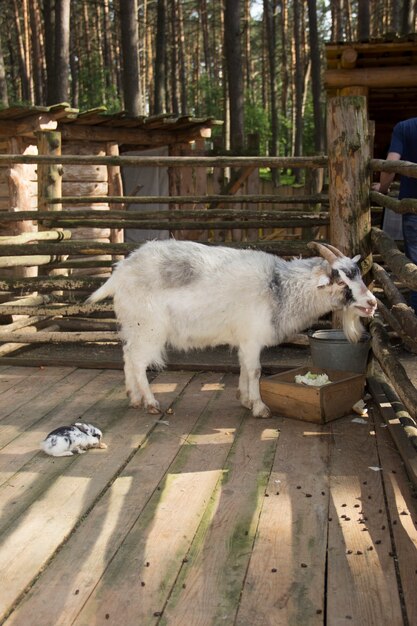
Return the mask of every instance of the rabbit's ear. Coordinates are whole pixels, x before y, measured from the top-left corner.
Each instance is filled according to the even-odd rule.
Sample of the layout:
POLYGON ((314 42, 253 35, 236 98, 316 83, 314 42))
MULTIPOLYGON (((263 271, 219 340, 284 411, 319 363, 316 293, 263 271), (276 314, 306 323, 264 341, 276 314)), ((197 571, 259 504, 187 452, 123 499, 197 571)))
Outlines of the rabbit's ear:
POLYGON ((81 423, 76 423, 72 426, 74 426, 80 430, 82 432, 87 435, 91 434, 90 433, 90 429, 88 427, 88 425, 81 423))

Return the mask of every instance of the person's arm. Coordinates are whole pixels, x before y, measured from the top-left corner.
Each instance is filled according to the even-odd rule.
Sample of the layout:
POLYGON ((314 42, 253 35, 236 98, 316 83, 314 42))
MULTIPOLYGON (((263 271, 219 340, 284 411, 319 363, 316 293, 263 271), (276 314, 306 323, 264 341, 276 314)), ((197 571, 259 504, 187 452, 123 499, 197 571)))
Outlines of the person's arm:
MULTIPOLYGON (((386 194, 389 188, 395 177, 395 173, 381 172, 380 182, 372 185, 373 189, 381 193, 386 194)), ((386 160, 393 161, 400 160, 401 156, 398 152, 389 152, 386 160)))

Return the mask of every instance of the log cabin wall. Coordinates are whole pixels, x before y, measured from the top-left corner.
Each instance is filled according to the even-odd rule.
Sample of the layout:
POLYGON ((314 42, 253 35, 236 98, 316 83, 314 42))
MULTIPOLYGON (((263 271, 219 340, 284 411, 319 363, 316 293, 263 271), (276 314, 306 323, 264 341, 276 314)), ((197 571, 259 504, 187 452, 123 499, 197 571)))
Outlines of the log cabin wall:
MULTIPOLYGON (((14 211, 25 210, 36 210, 38 194, 36 164, 14 164, 10 166, 0 165, 0 210, 14 211)), ((0 143, 0 153, 5 154, 11 153, 16 154, 37 154, 36 140, 24 137, 10 137, 3 139, 0 143)), ((37 231, 37 225, 32 222, 26 221, 24 222, 16 222, 0 223, 0 237, 15 236, 25 233, 37 231)), ((12 275, 22 277, 37 276, 37 267, 17 267, 13 269, 4 269, 4 276, 12 275)))
MULTIPOLYGON (((66 165, 63 170, 62 191, 62 196, 80 196, 101 197, 109 195, 109 178, 108 167, 101 165, 66 165)), ((93 141, 89 142, 67 141, 62 147, 62 154, 74 154, 83 155, 106 156, 106 144, 93 141)), ((111 229, 102 227, 79 226, 71 229, 72 235, 71 240, 85 240, 101 242, 111 242, 111 229)), ((81 205, 70 205, 63 203, 61 208, 75 211, 93 208, 100 211, 110 210, 109 202, 89 203, 81 205)), ((86 268, 82 269, 72 268, 72 275, 96 275, 109 274, 110 268, 105 266, 97 269, 86 268)), ((112 260, 110 255, 95 255, 89 259, 95 261, 102 260, 107 262, 112 260)), ((72 260, 83 258, 73 254, 72 260)))
POLYGON ((417 116, 417 35, 410 35, 405 38, 395 38, 389 41, 385 40, 362 42, 338 43, 327 44, 325 48, 327 69, 324 78, 328 98, 335 96, 354 95, 362 95, 367 97, 368 117, 375 124, 374 149, 374 157, 385 159, 389 145, 393 126, 401 120, 417 116))
MULTIPOLYGON (((50 107, 13 107, 0 111, 0 154, 47 154, 48 140, 42 141, 42 133, 60 133, 62 155, 118 156, 127 150, 167 146, 171 154, 191 154, 189 142, 197 140, 199 151, 204 149, 204 138, 209 137, 214 120, 164 115, 153 118, 129 118, 121 114, 107 114, 103 107, 81 113, 65 104, 60 104, 50 107)), ((62 196, 105 197, 123 195, 122 177, 119 165, 66 165, 62 170, 62 196)), ((39 206, 43 193, 38 184, 38 169, 36 165, 14 164, 10 167, 5 165, 0 167, 0 210, 57 210, 57 205, 39 206)), ((71 229, 71 239, 118 243, 123 242, 123 229, 83 227, 71 229)), ((16 222, 0 223, 0 236, 13 236, 29 230, 35 232, 39 231, 36 222, 16 222)), ((101 275, 110 272, 111 261, 118 257, 102 255, 89 260, 104 260, 102 268, 71 268, 71 274, 101 275)), ((105 211, 110 209, 125 210, 122 204, 111 205, 107 202, 89 202, 84 204, 70 205, 63 204, 60 208, 72 210, 91 209, 105 211)), ((4 269, 4 275, 25 276, 37 276, 38 267, 4 269)), ((201 180, 203 170, 196 168, 200 195, 207 192, 201 180)), ((184 180, 180 178, 179 193, 184 195, 190 189, 185 176, 184 180)), ((196 179, 195 171, 187 178, 196 179)), ((71 259, 76 266, 77 258, 72 255, 71 259)), ((179 175, 171 171, 171 178, 179 175)))

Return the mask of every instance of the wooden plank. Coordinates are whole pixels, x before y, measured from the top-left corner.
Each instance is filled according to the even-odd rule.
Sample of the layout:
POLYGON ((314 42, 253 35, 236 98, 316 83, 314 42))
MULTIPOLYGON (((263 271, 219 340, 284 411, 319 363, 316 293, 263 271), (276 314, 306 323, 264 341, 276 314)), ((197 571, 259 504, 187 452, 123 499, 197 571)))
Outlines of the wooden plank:
POLYGON ((315 626, 323 624, 325 601, 325 579, 327 524, 329 494, 327 465, 329 440, 331 436, 330 427, 281 418, 278 423, 280 432, 274 464, 263 505, 252 555, 235 624, 237 626, 287 626, 291 624, 315 626))
POLYGON ((394 557, 400 578, 402 595, 404 600, 404 606, 408 622, 404 620, 406 624, 417 624, 417 603, 416 584, 417 562, 417 510, 416 501, 413 495, 413 491, 400 455, 389 434, 389 430, 380 414, 376 410, 375 415, 375 430, 381 462, 383 469, 383 481, 388 505, 388 509, 394 546, 393 547, 394 557))
POLYGON ((214 400, 202 414, 196 427, 187 439, 158 489, 149 500, 146 507, 129 533, 73 625, 91 625, 94 621, 119 625, 122 614, 124 626, 154 624, 165 604, 168 596, 186 557, 193 538, 210 500, 212 492, 223 473, 223 467, 242 419, 248 412, 236 403, 235 392, 236 376, 225 378, 226 388, 217 393, 214 400))
POLYGON ((26 368, 3 366, 0 370, 0 400, 3 393, 17 384, 32 373, 34 373, 39 369, 36 367, 26 368))
POLYGON ((225 464, 223 471, 192 544, 163 614, 163 620, 171 626, 182 626, 186 624, 233 624, 256 532, 259 516, 270 474, 278 437, 278 419, 264 421, 247 418, 244 422, 225 464))
POLYGON ((372 469, 380 466, 373 429, 373 425, 352 423, 350 416, 334 424, 334 441, 330 461, 330 495, 327 586, 327 624, 350 623, 365 626, 389 626, 402 624, 401 603, 398 590, 390 536, 390 530, 385 507, 385 497, 380 472, 372 469))
MULTIPOLYGON (((43 572, 7 621, 8 625, 27 624, 33 614, 45 626, 66 626, 74 620, 105 571, 126 536, 157 487, 202 411, 217 392, 221 378, 219 374, 203 373, 194 378, 181 396, 182 386, 160 396, 162 407, 166 409, 170 400, 177 395, 172 414, 163 416, 169 421, 169 425, 161 423, 157 425, 114 482, 43 572)), ((125 445, 126 439, 120 429, 124 425, 123 421, 110 432, 106 432, 106 438, 111 452, 115 445, 125 445)), ((144 440, 154 419, 142 412, 136 412, 136 428, 144 440)), ((165 374, 166 384, 180 382, 178 374, 165 374)))
POLYGON ((32 374, 30 370, 28 376, 12 387, 11 387, 0 396, 0 420, 2 420, 19 407, 35 398, 39 395, 43 395, 50 385, 67 376, 73 368, 68 369, 68 367, 54 368, 43 367, 37 368, 32 374))
MULTIPOLYGON (((45 480, 43 493, 36 493, 33 501, 22 516, 14 521, 1 535, 0 567, 7 584, 0 589, 0 616, 5 616, 12 608, 20 596, 36 577, 57 549, 108 486, 145 439, 147 432, 154 427, 155 421, 147 413, 128 408, 124 390, 120 386, 83 414, 83 419, 98 424, 103 430, 109 443, 109 450, 92 450, 86 454, 54 459, 41 453, 25 468, 27 472, 35 472, 45 480)), ((176 385, 171 385, 172 375, 164 372, 156 380, 161 385, 170 382, 171 393, 162 393, 167 389, 162 386, 160 396, 164 409, 190 379, 190 374, 176 374, 176 385)))
POLYGON ((33 498, 34 484, 38 492, 44 484, 36 474, 28 475, 26 466, 39 452, 40 441, 54 428, 72 423, 81 417, 84 412, 112 390, 117 384, 121 385, 121 375, 113 372, 106 372, 99 376, 92 377, 92 371, 77 370, 42 399, 30 403, 30 407, 24 406, 11 415, 6 424, 0 425, 0 438, 2 449, 0 453, 0 485, 4 486, 0 491, 1 506, 6 510, 8 501, 5 493, 9 494, 14 503, 8 514, 7 523, 10 523, 11 509, 16 516, 16 511, 25 506, 25 493, 31 489, 30 497, 33 498), (14 487, 10 490, 10 479, 14 487))
MULTIPOLYGON (((68 367, 71 365, 78 368, 101 369, 123 369, 123 362, 122 358, 118 359, 100 359, 98 362, 95 358, 90 360, 80 357, 79 358, 56 356, 53 355, 49 356, 44 355, 34 356, 21 356, 20 354, 13 357, 8 356, 0 357, 0 363, 6 366, 21 366, 22 368, 40 366, 49 366, 54 368, 61 367, 68 367)), ((196 370, 195 366, 193 369, 196 370)))

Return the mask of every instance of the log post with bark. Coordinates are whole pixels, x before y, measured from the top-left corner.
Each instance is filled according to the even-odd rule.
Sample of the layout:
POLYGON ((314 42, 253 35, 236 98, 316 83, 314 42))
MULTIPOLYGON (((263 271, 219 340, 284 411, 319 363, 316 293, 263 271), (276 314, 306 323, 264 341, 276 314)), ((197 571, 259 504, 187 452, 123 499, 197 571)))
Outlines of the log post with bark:
MULTIPOLYGON (((62 198, 62 187, 63 165, 56 163, 41 163, 37 165, 38 179, 38 211, 59 211, 63 208, 61 203, 51 203, 50 200, 62 198)), ((61 145, 61 132, 54 130, 36 131, 38 150, 39 155, 59 157, 62 153, 61 145)), ((48 270, 44 268, 39 271, 40 274, 60 275, 69 273, 64 269, 58 269, 48 270)), ((49 228, 49 224, 44 224, 43 228, 49 228)))
MULTIPOLYGON (((370 148, 366 101, 361 95, 330 98, 328 105, 327 119, 330 224, 330 242, 348 256, 361 254, 361 270, 366 279, 372 266, 371 243, 370 239, 371 219, 369 198, 370 180, 370 148)), ((336 312, 333 316, 333 326, 341 327, 341 314, 336 312)))
MULTIPOLYGON (((62 165, 55 163, 39 163, 37 167, 38 175, 38 210, 41 211, 49 210, 54 211, 62 209, 62 205, 58 204, 52 204, 48 201, 53 198, 62 198, 62 178, 63 170, 62 165)), ((58 131, 37 131, 38 154, 44 156, 52 156, 56 157, 61 155, 61 133, 58 131)))
POLYGON ((371 229, 371 221, 369 197, 370 181, 370 167, 369 133, 367 117, 366 98, 359 96, 330 98, 328 107, 327 126, 329 169, 330 238, 332 243, 347 255, 362 254, 362 272, 367 275, 372 265, 370 233, 371 229))

